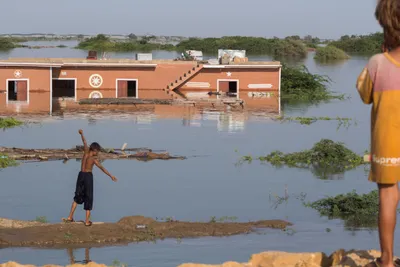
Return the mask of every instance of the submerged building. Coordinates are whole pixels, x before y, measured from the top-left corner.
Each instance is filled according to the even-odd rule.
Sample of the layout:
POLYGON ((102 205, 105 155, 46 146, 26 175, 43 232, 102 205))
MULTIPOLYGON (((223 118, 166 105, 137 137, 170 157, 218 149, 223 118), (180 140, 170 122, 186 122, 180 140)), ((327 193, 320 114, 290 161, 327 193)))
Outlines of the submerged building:
POLYGON ((180 103, 202 101, 208 101, 212 103, 227 100, 243 100, 244 105, 258 107, 268 106, 280 112, 281 62, 230 62, 226 64, 212 64, 201 61, 150 60, 111 59, 107 60, 62 58, 12 58, 7 60, 0 61, 0 113, 50 113, 59 109, 78 109, 83 106, 78 102, 83 99, 98 98, 172 99, 180 103))

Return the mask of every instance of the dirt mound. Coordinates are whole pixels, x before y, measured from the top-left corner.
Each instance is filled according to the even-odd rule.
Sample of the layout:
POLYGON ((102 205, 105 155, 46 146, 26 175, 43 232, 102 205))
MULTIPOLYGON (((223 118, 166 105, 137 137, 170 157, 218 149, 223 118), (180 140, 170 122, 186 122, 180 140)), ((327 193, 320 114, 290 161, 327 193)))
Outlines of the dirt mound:
POLYGON ((252 222, 241 223, 223 222, 188 222, 174 221, 158 222, 151 218, 147 218, 142 216, 129 216, 121 219, 116 223, 106 223, 98 224, 94 223, 91 227, 86 227, 83 222, 71 223, 42 224, 38 225, 31 222, 9 220, 5 227, 1 228, 0 235, 0 247, 36 247, 40 246, 55 247, 65 247, 73 245, 83 247, 94 245, 102 245, 146 241, 153 241, 158 239, 171 238, 191 238, 211 236, 228 236, 249 233, 253 231, 257 228, 268 228, 283 229, 292 224, 281 220, 267 220, 252 222))
POLYGON ((34 226, 41 226, 46 224, 42 223, 34 221, 27 221, 15 220, 4 218, 0 218, 0 228, 22 228, 34 226))
POLYGON ((117 223, 121 225, 132 227, 136 227, 136 225, 150 225, 155 223, 158 222, 154 220, 154 219, 142 216, 128 216, 120 219, 117 223))

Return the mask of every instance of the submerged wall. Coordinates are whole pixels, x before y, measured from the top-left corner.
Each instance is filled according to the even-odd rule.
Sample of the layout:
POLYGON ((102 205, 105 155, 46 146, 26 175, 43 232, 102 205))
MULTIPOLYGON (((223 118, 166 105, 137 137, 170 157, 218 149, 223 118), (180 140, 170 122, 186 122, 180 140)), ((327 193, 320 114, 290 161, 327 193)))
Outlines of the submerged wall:
POLYGON ((24 112, 33 113, 37 113, 50 112, 50 69, 46 68, 6 67, 0 67, 0 112, 5 113, 26 113, 24 112), (8 96, 7 89, 9 84, 8 81, 26 82, 27 89, 27 94, 23 101, 7 101, 8 96))

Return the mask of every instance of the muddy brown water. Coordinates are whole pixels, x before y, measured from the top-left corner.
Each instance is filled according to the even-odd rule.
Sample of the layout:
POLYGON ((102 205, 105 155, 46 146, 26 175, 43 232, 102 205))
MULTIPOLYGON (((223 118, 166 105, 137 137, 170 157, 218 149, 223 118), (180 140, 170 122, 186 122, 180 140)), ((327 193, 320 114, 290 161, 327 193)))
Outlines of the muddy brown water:
MULTIPOLYGON (((120 180, 113 184, 110 179, 96 169, 94 173, 95 180, 93 221, 115 222, 131 214, 139 214, 156 219, 171 217, 179 221, 207 222, 213 217, 237 216, 236 222, 266 220, 285 220, 293 223, 287 231, 276 229, 258 229, 253 233, 222 237, 205 237, 176 240, 176 238, 114 246, 63 249, 13 248, 0 249, 0 262, 11 260, 23 263, 42 264, 50 263, 69 264, 71 255, 77 260, 84 260, 87 254, 93 261, 110 264, 116 259, 131 266, 176 266, 184 262, 218 263, 230 260, 246 262, 251 254, 266 250, 303 251, 323 251, 329 254, 338 248, 351 249, 379 249, 376 230, 345 228, 342 220, 331 220, 302 205, 301 198, 305 194, 305 201, 314 201, 326 196, 349 192, 354 189, 363 194, 375 188, 374 184, 369 183, 362 167, 324 180, 319 179, 311 171, 285 168, 278 169, 256 162, 239 166, 234 165, 242 155, 264 155, 276 149, 289 152, 307 149, 322 138, 345 142, 350 149, 362 154, 369 144, 369 107, 362 104, 354 87, 357 76, 367 61, 366 57, 354 57, 347 62, 321 65, 313 61, 312 54, 305 62, 311 72, 329 75, 333 82, 330 86, 332 90, 349 94, 351 98, 345 101, 333 101, 316 105, 282 105, 287 116, 314 116, 349 117, 357 120, 357 125, 338 129, 336 121, 321 121, 308 126, 295 123, 274 122, 261 111, 255 111, 249 116, 238 113, 210 111, 193 116, 163 117, 145 111, 139 114, 123 114, 112 116, 106 113, 55 116, 40 123, 1 132, 0 146, 35 148, 71 148, 80 142, 76 129, 83 128, 89 141, 97 141, 106 147, 119 147, 127 141, 129 147, 145 147, 188 157, 183 161, 104 161, 105 167, 120 180), (279 198, 285 197, 285 187, 288 193, 288 200, 279 202, 279 198)), ((79 161, 71 160, 67 162, 28 163, 0 171, 0 203, 1 217, 24 220, 34 220, 39 216, 45 216, 50 223, 55 223, 67 215, 71 204, 77 174, 80 165, 79 161)), ((78 49, 52 49, 26 50, 16 49, 0 56, 82 57, 86 54, 78 49)), ((174 57, 168 52, 156 52, 153 57, 174 57)), ((78 207, 75 219, 84 219, 84 212, 78 207)), ((119 57, 131 57, 129 53, 115 55, 119 57)), ((396 248, 395 254, 400 255, 400 248, 396 248)), ((257 57, 263 61, 269 57, 257 57)))

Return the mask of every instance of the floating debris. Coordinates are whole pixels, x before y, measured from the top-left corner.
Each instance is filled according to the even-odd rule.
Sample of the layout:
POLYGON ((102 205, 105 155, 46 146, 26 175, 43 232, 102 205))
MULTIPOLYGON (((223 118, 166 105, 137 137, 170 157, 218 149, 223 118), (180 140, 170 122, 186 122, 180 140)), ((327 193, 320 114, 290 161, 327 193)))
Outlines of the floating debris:
MULTIPOLYGON (((41 161, 54 160, 58 160, 81 159, 83 156, 83 146, 76 146, 76 148, 68 149, 32 149, 14 148, 0 147, 0 151, 6 160, 36 160, 41 161)), ((134 159, 143 161, 147 161, 157 159, 161 160, 180 159, 186 159, 186 157, 180 156, 171 156, 168 152, 154 153, 151 149, 127 148, 125 144, 121 149, 114 148, 108 149, 103 148, 99 156, 100 160, 113 159, 134 159)))

